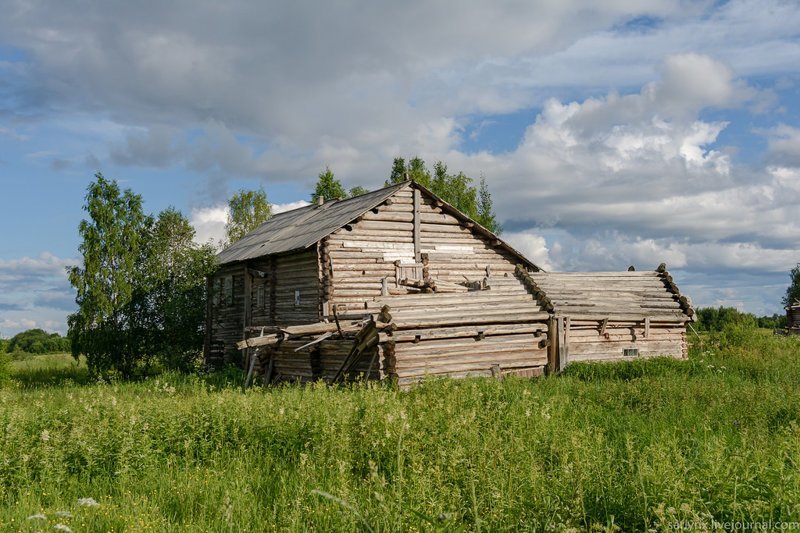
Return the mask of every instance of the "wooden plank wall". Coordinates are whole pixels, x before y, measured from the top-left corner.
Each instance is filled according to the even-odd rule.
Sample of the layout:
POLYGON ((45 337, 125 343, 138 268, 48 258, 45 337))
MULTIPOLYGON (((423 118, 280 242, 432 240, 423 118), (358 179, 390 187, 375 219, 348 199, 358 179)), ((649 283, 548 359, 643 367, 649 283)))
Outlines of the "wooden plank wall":
POLYGON ((397 379, 399 384, 406 385, 430 376, 488 376, 529 371, 528 375, 538 375, 545 369, 548 357, 548 313, 543 312, 517 279, 504 277, 489 278, 491 289, 464 293, 423 294, 383 298, 380 303, 391 306, 392 331, 380 335, 384 353, 383 370, 385 374, 397 379))
MULTIPOLYGON (((272 381, 277 382, 289 381, 308 382, 322 379, 329 382, 335 377, 353 346, 352 339, 339 339, 322 341, 317 345, 295 352, 295 350, 308 343, 310 338, 284 341, 278 345, 261 349, 259 357, 260 363, 256 373, 263 376, 266 372, 268 357, 274 357, 272 381)), ((344 376, 345 381, 366 378, 376 380, 381 378, 380 360, 376 357, 378 348, 374 347, 367 350, 353 370, 344 376)))
POLYGON ((243 328, 244 292, 244 273, 242 265, 231 265, 219 269, 211 278, 212 295, 208 307, 210 311, 210 318, 207 322, 209 329, 209 339, 207 344, 206 363, 209 367, 218 368, 226 364, 238 362, 239 354, 235 344, 242 339, 243 328), (232 299, 225 296, 220 290, 226 277, 230 277, 232 282, 232 299), (216 297, 212 294, 216 291, 220 293, 216 297))
MULTIPOLYGON (((384 204, 366 213, 358 222, 336 231, 327 238, 323 247, 330 258, 331 284, 329 303, 338 307, 343 313, 376 312, 371 304, 375 298, 381 296, 382 279, 386 279, 389 287, 397 290, 395 261, 411 265, 418 261, 415 253, 413 192, 410 187, 399 191, 392 196, 388 205, 384 204)), ((487 265, 492 276, 512 278, 518 260, 506 252, 494 246, 491 241, 475 234, 458 220, 435 205, 435 201, 422 195, 419 208, 420 253, 428 255, 428 271, 432 279, 459 283, 481 281, 487 274, 487 265)), ((524 286, 517 284, 519 294, 528 294, 524 286)))
POLYGON ((480 281, 486 274, 486 267, 490 266, 491 276, 500 276, 513 277, 515 266, 520 261, 506 252, 494 246, 492 241, 477 235, 455 218, 436 206, 433 200, 423 196, 420 208, 420 217, 421 253, 429 255, 429 270, 431 278, 460 283, 466 281, 480 281))
POLYGON ((385 278, 390 287, 396 287, 395 262, 414 263, 412 192, 407 187, 393 195, 389 205, 385 204, 364 214, 360 221, 336 231, 325 240, 324 246, 330 259, 331 288, 329 292, 329 307, 336 305, 341 314, 367 312, 368 302, 381 295, 382 280, 385 278))
POLYGON ((315 322, 319 320, 319 284, 316 248, 312 249, 283 256, 250 261, 248 265, 251 271, 263 272, 266 276, 254 275, 251 286, 251 326, 291 325, 315 322), (298 289, 300 293, 300 304, 295 306, 295 293, 298 289))
POLYGON ((656 323, 650 325, 646 335, 644 323, 609 323, 606 327, 604 335, 600 333, 600 327, 597 322, 589 323, 579 321, 571 324, 568 333, 568 344, 569 362, 605 360, 617 360, 634 359, 623 355, 623 349, 634 348, 639 349, 639 357, 666 356, 678 358, 687 358, 688 350, 685 326, 678 324, 668 324, 656 323))

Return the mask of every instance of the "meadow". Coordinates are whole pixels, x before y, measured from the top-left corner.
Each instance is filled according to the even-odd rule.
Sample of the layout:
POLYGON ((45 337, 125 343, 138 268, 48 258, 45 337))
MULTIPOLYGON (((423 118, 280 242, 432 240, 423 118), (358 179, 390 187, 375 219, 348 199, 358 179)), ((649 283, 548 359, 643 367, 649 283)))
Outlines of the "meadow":
POLYGON ((11 363, 11 378, 0 389, 0 530, 11 531, 206 531, 333 530, 353 531, 562 530, 669 530, 680 524, 697 528, 719 521, 800 523, 800 338, 774 337, 760 330, 735 329, 693 341, 689 361, 657 360, 570 366, 564 376, 535 379, 431 380, 405 391, 383 384, 283 386, 242 390, 239 373, 199 376, 164 374, 136 382, 98 382, 67 355, 41 356, 11 363))

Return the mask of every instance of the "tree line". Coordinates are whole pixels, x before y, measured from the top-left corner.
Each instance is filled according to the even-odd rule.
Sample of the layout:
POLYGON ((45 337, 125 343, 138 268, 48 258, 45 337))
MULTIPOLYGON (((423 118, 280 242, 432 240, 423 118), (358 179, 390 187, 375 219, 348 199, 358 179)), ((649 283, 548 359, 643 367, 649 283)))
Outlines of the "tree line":
POLYGON ((68 338, 64 337, 57 333, 49 333, 42 329, 38 328, 34 328, 18 333, 9 339, 0 339, 0 352, 32 354, 42 354, 70 352, 70 343, 68 338))

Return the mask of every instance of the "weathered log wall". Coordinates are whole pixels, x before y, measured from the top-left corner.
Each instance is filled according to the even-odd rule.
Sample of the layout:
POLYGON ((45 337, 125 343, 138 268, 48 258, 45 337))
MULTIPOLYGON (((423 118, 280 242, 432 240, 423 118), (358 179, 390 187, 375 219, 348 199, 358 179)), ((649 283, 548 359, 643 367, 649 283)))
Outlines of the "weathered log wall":
POLYGON ((382 298, 380 303, 391 306, 392 321, 387 332, 381 334, 380 339, 383 355, 383 372, 403 385, 418 381, 428 376, 499 376, 504 374, 525 372, 529 376, 541 374, 547 364, 548 344, 548 313, 542 311, 516 278, 488 278, 491 289, 457 294, 423 294, 382 298))
POLYGON ((549 307, 558 321, 556 366, 559 371, 570 362, 658 356, 685 358, 687 354, 686 324, 694 312, 686 298, 681 296, 665 269, 648 272, 540 273, 535 272, 526 276, 533 292, 546 299, 549 307))
MULTIPOLYGON (((496 246, 492 240, 476 235, 468 226, 472 225, 444 212, 434 199, 420 195, 416 204, 417 218, 413 190, 409 186, 395 193, 390 200, 365 214, 357 221, 333 233, 323 241, 322 271, 331 273, 326 294, 329 310, 335 305, 343 313, 374 312, 373 300, 382 295, 382 288, 386 287, 392 295, 411 291, 400 284, 403 277, 421 279, 423 275, 423 257, 428 257, 424 270, 431 279, 454 283, 479 282, 488 274, 497 278, 513 275, 517 260, 496 246), (415 219, 418 220, 418 237, 415 243, 415 219)), ((525 288, 516 283, 515 287, 519 294, 525 294, 525 288)))
MULTIPOLYGON (((258 362, 255 369, 255 374, 269 379, 270 382, 282 382, 286 381, 305 382, 320 380, 332 382, 342 368, 354 345, 353 336, 320 341, 313 346, 301 348, 312 340, 314 336, 310 335, 281 341, 275 345, 257 348, 258 362)), ((354 365, 340 377, 345 380, 368 379, 377 380, 382 377, 377 345, 371 346, 362 353, 354 365)))
POLYGON ((230 363, 237 363, 239 359, 239 353, 235 345, 242 338, 244 323, 244 270, 242 265, 230 265, 220 268, 210 279, 210 288, 211 292, 208 305, 209 315, 206 322, 207 332, 207 343, 206 364, 214 369, 230 363))
POLYGON ((641 323, 612 323, 607 325, 604 334, 600 333, 601 325, 597 323, 571 322, 567 332, 568 354, 569 362, 604 360, 621 360, 638 357, 666 356, 678 358, 686 358, 688 354, 686 331, 685 327, 678 325, 652 324, 647 328, 641 323), (639 351, 625 356, 625 350, 635 349, 639 351))
POLYGON ((787 314, 787 327, 790 334, 800 335, 800 304, 796 303, 786 308, 787 314))
POLYGON ((319 319, 319 279, 316 247, 308 250, 276 257, 262 258, 248 262, 248 266, 253 274, 252 289, 250 303, 252 311, 252 326, 290 325, 314 322, 319 319))

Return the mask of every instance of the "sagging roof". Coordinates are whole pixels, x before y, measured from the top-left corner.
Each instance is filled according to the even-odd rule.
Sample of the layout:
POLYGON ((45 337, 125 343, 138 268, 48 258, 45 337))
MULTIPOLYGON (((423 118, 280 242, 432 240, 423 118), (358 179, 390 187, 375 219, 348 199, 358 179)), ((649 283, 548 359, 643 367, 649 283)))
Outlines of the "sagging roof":
POLYGON ((538 272, 542 270, 522 254, 485 228, 423 186, 413 181, 408 181, 382 188, 350 199, 326 202, 321 205, 310 205, 276 215, 242 238, 220 252, 217 256, 220 265, 266 256, 302 250, 309 247, 338 229, 354 221, 368 211, 380 205, 397 192, 407 187, 417 188, 424 194, 436 201, 441 210, 470 225, 472 231, 494 242, 497 247, 503 249, 528 268, 538 272))
POLYGON ((408 181, 364 194, 350 199, 326 202, 321 205, 310 205, 275 215, 239 240, 223 250, 216 256, 220 265, 265 256, 305 249, 336 230, 351 222, 359 216, 381 204, 397 191, 408 185, 408 181))
POLYGON ((647 317, 652 320, 666 322, 690 320, 694 313, 688 298, 682 296, 666 270, 654 271, 550 273, 536 272, 528 274, 539 291, 539 300, 552 305, 551 311, 557 316, 569 316, 577 319, 598 320, 604 319, 625 321, 630 320, 639 321, 647 317))

